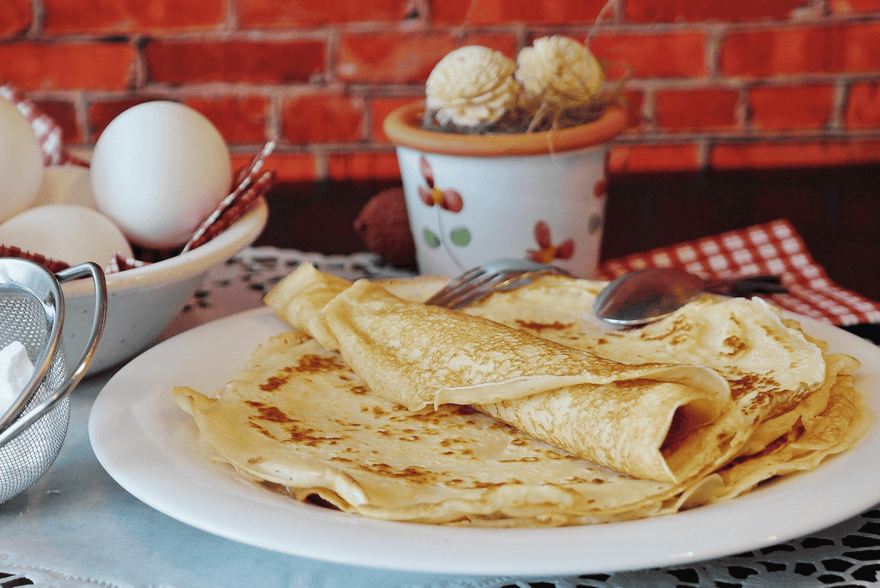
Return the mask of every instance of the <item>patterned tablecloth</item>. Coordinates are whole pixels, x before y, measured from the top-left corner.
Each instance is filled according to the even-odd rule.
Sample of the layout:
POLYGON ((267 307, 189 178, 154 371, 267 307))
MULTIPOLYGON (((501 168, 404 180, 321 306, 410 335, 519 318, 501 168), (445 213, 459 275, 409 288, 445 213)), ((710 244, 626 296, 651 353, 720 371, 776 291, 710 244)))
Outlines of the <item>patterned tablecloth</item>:
MULTIPOLYGON (((724 588, 838 586, 867 586, 876 584, 880 562, 880 510, 873 509, 819 532, 760 550, 669 568, 547 578, 475 578, 371 570, 298 558, 251 547, 197 530, 162 514, 129 495, 102 470, 90 448, 86 427, 91 403, 112 373, 89 378, 74 392, 72 421, 64 448, 49 473, 23 494, 0 506, 0 588, 35 585, 66 587, 230 587, 243 586, 314 588, 322 587, 529 588, 608 588, 720 586, 724 588)), ((268 248, 249 248, 228 263, 213 270, 177 321, 169 328, 166 337, 221 317, 260 306, 262 295, 301 262, 310 260, 322 270, 345 278, 407 276, 406 272, 383 266, 373 255, 329 256, 268 248)))

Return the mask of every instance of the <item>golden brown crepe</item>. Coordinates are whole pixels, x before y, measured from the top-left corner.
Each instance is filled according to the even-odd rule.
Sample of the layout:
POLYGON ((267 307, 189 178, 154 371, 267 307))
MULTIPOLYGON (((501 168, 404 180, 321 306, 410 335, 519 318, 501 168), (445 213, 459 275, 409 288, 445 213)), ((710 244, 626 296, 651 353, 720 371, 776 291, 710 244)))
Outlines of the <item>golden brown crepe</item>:
POLYGON ((846 449, 867 430, 871 421, 861 396, 853 389, 851 374, 859 363, 846 355, 832 354, 763 302, 704 298, 650 328, 615 331, 600 324, 586 311, 602 283, 548 276, 520 290, 497 294, 465 311, 483 319, 407 303, 400 297, 424 301, 443 281, 427 278, 380 283, 396 297, 370 283, 351 284, 305 267, 281 283, 267 298, 267 303, 302 331, 276 336, 254 353, 250 365, 213 399, 185 387, 173 390, 181 406, 194 417, 204 443, 245 479, 304 500, 317 498, 340 509, 372 517, 415 522, 493 526, 572 525, 654 516, 736 496, 775 476, 815 467, 828 456, 846 449), (573 361, 577 369, 566 371, 551 361, 547 373, 539 369, 543 353, 573 361), (720 372, 734 394, 728 398, 713 387, 720 372), (523 345, 513 356, 493 354, 505 345, 523 345), (493 346, 482 349, 468 340, 493 340, 493 346), (474 405, 445 404, 449 398, 474 405), (502 322, 511 327, 496 336, 502 322), (501 379, 490 376, 501 365, 501 379))
POLYGON ((484 303, 471 306, 466 311, 570 346, 591 351, 603 357, 630 364, 650 362, 671 362, 709 366, 727 379, 731 386, 732 399, 744 410, 757 413, 759 420, 786 411, 802 397, 818 388, 824 380, 825 365, 820 347, 805 337, 796 324, 785 324, 778 311, 761 299, 727 298, 706 295, 682 308, 668 318, 637 329, 613 329, 599 322, 592 314, 582 310, 590 308, 603 283, 549 276, 515 291, 496 295, 484 303))
POLYGON ((520 289, 496 295, 467 309, 468 313, 491 319, 622 362, 677 361, 700 363, 714 368, 729 381, 735 409, 757 422, 748 442, 737 452, 738 457, 723 469, 723 484, 707 477, 697 499, 691 496, 689 504, 735 497, 772 476, 816 468, 825 457, 843 451, 866 433, 873 421, 862 396, 853 388, 851 375, 860 367, 857 359, 841 354, 827 353, 827 344, 807 336, 795 321, 781 318, 781 312, 760 299, 724 298, 706 294, 666 319, 637 329, 612 329, 581 309, 588 308, 605 283, 548 276, 520 289), (808 452, 798 449, 807 443, 813 448, 808 452))
MULTIPOLYGON (((325 349, 338 351, 347 365, 364 380, 376 395, 414 410, 449 403, 477 407, 543 441, 598 464, 632 476, 670 482, 680 481, 684 473, 670 469, 671 447, 688 453, 687 467, 699 469, 719 458, 713 447, 691 448, 687 443, 671 444, 672 439, 686 439, 702 425, 714 422, 730 405, 728 383, 714 371, 703 366, 672 363, 624 364, 503 325, 434 306, 403 300, 379 285, 364 279, 349 285, 304 264, 280 283, 266 298, 266 302, 296 328, 313 336, 325 349)), ((742 428, 738 422, 714 433, 725 441, 742 428)))
POLYGON ((195 417, 203 442, 223 461, 232 464, 243 478, 301 498, 316 496, 340 509, 376 518, 435 523, 464 523, 495 526, 554 525, 617 520, 658 513, 664 500, 677 494, 674 484, 628 478, 547 445, 470 408, 451 405, 412 411, 372 394, 335 352, 330 352, 300 333, 286 333, 273 338, 255 352, 246 370, 238 374, 218 398, 210 398, 184 387, 173 390, 181 406, 195 417))

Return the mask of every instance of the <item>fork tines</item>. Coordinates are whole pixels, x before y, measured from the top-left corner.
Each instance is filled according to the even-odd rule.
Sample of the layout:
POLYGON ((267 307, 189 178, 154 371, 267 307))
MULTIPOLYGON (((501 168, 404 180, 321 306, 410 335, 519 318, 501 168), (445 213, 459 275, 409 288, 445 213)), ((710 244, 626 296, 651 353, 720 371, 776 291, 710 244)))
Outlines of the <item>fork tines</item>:
POLYGON ((442 289, 429 299, 425 304, 440 306, 448 308, 457 309, 479 300, 489 295, 493 290, 491 286, 507 277, 506 274, 490 273, 480 266, 466 272, 450 282, 442 289))
POLYGON ((494 292, 514 289, 529 283, 535 276, 551 273, 569 275, 566 271, 553 266, 524 260, 499 260, 473 268, 465 272, 450 282, 424 303, 454 309, 459 309, 484 299, 494 292))

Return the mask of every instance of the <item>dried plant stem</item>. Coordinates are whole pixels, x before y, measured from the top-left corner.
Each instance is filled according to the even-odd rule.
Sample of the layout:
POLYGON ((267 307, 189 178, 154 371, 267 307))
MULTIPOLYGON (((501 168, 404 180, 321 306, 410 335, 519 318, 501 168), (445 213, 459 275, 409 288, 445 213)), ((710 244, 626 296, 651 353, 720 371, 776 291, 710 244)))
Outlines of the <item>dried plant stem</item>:
POLYGON ((610 9, 618 4, 618 0, 608 0, 599 13, 585 40, 585 45, 588 45, 594 34, 610 9))

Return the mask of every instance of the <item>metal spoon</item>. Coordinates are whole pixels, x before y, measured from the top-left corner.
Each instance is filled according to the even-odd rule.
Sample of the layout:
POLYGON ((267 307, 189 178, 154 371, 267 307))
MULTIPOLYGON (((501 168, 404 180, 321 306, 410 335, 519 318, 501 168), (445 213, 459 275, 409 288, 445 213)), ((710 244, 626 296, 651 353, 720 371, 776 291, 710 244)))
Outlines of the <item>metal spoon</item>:
POLYGON ((756 294, 786 292, 778 276, 760 275, 725 280, 705 281, 698 276, 677 268, 648 268, 623 275, 608 283, 598 295, 593 306, 594 314, 603 321, 622 326, 638 326, 659 320, 706 292, 736 296, 751 296, 756 294))

